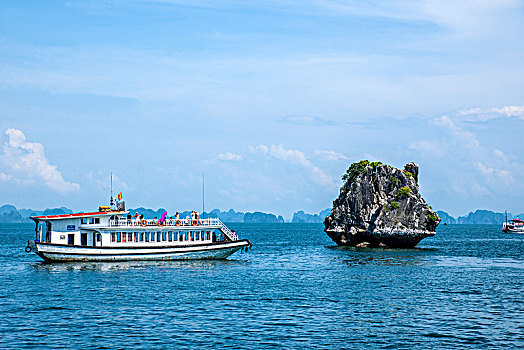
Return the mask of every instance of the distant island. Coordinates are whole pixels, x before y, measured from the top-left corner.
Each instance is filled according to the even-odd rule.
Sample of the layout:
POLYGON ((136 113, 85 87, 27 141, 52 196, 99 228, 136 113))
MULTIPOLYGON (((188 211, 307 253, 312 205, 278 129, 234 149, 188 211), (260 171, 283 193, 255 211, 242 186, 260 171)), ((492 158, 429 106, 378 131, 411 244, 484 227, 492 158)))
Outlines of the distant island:
MULTIPOLYGON (((225 211, 216 209, 205 213, 205 217, 218 218, 224 222, 269 223, 281 223, 285 222, 283 216, 269 213, 259 212, 238 212, 232 209, 225 211)), ((65 207, 53 208, 48 208, 44 210, 22 209, 18 209, 12 205, 4 205, 0 207, 0 223, 30 223, 34 222, 28 217, 38 215, 56 215, 74 213, 71 209, 65 207)), ((445 224, 502 224, 505 220, 505 214, 486 210, 478 210, 471 212, 467 215, 456 218, 443 211, 438 210, 437 213, 442 220, 440 225, 445 224)), ((293 223, 322 223, 325 217, 330 214, 331 209, 325 209, 316 214, 309 214, 302 211, 295 212, 290 222, 293 223)), ((127 209, 132 213, 137 212, 141 213, 147 218, 159 217, 166 210, 162 208, 156 210, 140 207, 135 209, 127 209)), ((190 215, 190 211, 180 212, 181 218, 190 215)), ((508 219, 515 217, 510 213, 508 213, 508 219)), ((524 213, 517 215, 524 218, 524 213)), ((170 216, 175 214, 168 211, 170 216)))
MULTIPOLYGON (((445 223, 448 224, 502 224, 506 219, 506 214, 487 210, 477 210, 474 212, 470 212, 468 215, 455 218, 451 216, 447 213, 443 211, 437 211, 437 214, 442 218, 441 224, 445 223)), ((511 213, 508 212, 507 215, 508 220, 514 217, 511 213)), ((515 216, 524 217, 524 212, 515 216)))

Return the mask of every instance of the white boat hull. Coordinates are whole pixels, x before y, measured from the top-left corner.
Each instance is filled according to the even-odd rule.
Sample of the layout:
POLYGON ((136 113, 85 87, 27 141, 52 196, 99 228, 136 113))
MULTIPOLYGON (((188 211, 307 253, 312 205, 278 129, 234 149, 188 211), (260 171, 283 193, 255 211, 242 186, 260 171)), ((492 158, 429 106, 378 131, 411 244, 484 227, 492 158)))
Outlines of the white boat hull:
POLYGON ((503 224, 502 231, 506 233, 524 233, 524 226, 523 224, 519 222, 518 224, 505 222, 503 224))
POLYGON ((212 260, 221 259, 225 259, 240 249, 251 247, 251 243, 247 240, 239 240, 231 242, 220 242, 208 244, 198 244, 182 246, 141 247, 104 247, 72 246, 29 241, 27 246, 47 262, 65 262, 96 261, 100 262, 109 261, 139 261, 162 260, 191 260, 208 259, 212 260))

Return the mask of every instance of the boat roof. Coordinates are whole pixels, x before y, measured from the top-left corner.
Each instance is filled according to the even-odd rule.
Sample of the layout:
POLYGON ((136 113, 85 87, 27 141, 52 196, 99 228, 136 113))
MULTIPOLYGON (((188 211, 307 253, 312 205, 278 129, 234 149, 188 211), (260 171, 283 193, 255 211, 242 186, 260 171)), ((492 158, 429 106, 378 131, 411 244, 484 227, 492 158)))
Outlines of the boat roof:
POLYGON ((524 222, 524 220, 519 218, 515 218, 510 221, 514 222, 524 222))
POLYGON ((96 216, 119 215, 130 213, 127 211, 114 211, 102 212, 98 211, 96 212, 79 213, 65 214, 56 215, 38 216, 31 216, 30 218, 34 220, 55 220, 75 218, 91 217, 96 216))

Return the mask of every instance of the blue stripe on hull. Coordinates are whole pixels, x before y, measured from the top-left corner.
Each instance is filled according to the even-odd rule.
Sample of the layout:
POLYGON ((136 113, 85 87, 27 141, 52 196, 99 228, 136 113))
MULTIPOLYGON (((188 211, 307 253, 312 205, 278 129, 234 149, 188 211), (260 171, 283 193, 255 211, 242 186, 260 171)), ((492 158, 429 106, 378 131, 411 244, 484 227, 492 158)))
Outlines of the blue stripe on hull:
POLYGON ((141 255, 137 254, 129 255, 110 255, 106 256, 100 255, 83 255, 79 254, 75 255, 48 253, 40 253, 39 255, 47 261, 142 261, 149 260, 147 261, 156 260, 188 260, 211 259, 225 259, 241 248, 239 247, 225 249, 194 252, 161 254, 153 254, 141 255))

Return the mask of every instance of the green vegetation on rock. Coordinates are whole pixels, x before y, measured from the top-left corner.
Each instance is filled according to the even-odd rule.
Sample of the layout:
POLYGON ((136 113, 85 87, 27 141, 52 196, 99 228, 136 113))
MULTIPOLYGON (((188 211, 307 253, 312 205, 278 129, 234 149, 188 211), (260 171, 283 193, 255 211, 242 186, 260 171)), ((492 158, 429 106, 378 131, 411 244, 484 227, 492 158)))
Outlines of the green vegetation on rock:
POLYGON ((435 213, 431 213, 427 216, 429 220, 433 222, 437 222, 439 218, 438 215, 435 214, 435 213))
POLYGON ((367 166, 371 166, 374 172, 378 166, 383 166, 387 167, 393 169, 391 166, 378 161, 372 162, 367 161, 369 160, 361 160, 350 165, 346 172, 342 177, 343 182, 352 182, 357 176, 365 171, 367 166))
POLYGON ((392 202, 391 203, 391 209, 395 209, 399 208, 399 206, 398 202, 394 201, 392 202))
POLYGON ((350 181, 351 183, 355 177, 364 172, 366 168, 370 163, 368 160, 361 160, 361 161, 351 164, 344 175, 342 176, 342 180, 345 182, 350 181))
POLYGON ((393 184, 397 184, 398 183, 398 179, 395 177, 393 176, 392 175, 391 180, 393 184))
POLYGON ((411 190, 409 187, 405 186, 398 190, 398 196, 401 198, 405 198, 409 197, 411 190))
POLYGON ((374 171, 378 165, 379 166, 383 165, 383 163, 376 161, 371 163, 370 164, 373 169, 374 171))

